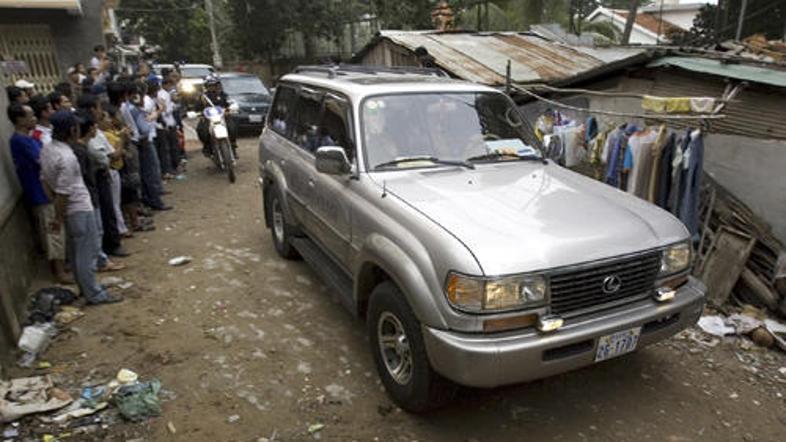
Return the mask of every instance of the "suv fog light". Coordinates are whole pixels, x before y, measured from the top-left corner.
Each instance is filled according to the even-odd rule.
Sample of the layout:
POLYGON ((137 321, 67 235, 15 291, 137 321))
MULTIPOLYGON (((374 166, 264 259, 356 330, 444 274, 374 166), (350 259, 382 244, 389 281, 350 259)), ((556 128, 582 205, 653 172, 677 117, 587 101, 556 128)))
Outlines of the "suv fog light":
POLYGON ((657 302, 664 302, 672 300, 676 294, 676 290, 669 287, 659 287, 655 293, 654 298, 657 302))
POLYGON ((548 332, 555 331, 562 327, 565 321, 561 318, 556 316, 547 316, 539 318, 537 326, 538 330, 542 332, 548 332))

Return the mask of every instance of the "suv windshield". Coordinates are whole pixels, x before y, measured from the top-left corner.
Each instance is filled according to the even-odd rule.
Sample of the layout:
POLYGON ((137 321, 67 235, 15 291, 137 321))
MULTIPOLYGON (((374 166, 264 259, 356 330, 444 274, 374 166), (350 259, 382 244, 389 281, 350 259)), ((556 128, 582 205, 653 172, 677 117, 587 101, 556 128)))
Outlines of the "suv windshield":
POLYGON ((203 78, 207 76, 213 72, 210 68, 206 67, 181 66, 180 70, 184 78, 203 78))
POLYGON ((267 90, 259 78, 248 76, 239 76, 237 77, 223 77, 221 81, 223 88, 226 93, 231 95, 252 94, 269 95, 267 90))
POLYGON ((434 166, 451 162, 455 163, 501 161, 525 159, 540 159, 540 155, 535 146, 531 130, 510 100, 504 94, 488 92, 471 93, 431 93, 377 96, 365 99, 362 110, 362 126, 368 170, 391 168, 434 166))

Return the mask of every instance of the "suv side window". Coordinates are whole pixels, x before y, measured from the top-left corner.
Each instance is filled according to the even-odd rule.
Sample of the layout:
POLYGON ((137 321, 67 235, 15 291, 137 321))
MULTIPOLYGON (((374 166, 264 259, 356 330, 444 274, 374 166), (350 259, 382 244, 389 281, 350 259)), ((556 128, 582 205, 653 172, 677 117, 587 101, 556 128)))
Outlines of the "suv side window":
POLYGON ((320 134, 319 147, 324 146, 340 146, 344 148, 350 161, 354 161, 354 145, 351 134, 351 121, 350 106, 347 100, 332 94, 327 94, 324 101, 324 110, 320 134))
POLYGON ((296 116, 293 122, 292 142, 293 141, 304 149, 312 153, 319 147, 319 127, 321 118, 323 93, 304 87, 298 92, 296 116))
POLYGON ((292 118, 294 114, 294 110, 296 95, 296 91, 291 86, 279 85, 276 94, 274 103, 268 120, 271 128, 275 131, 283 136, 288 137, 292 118))

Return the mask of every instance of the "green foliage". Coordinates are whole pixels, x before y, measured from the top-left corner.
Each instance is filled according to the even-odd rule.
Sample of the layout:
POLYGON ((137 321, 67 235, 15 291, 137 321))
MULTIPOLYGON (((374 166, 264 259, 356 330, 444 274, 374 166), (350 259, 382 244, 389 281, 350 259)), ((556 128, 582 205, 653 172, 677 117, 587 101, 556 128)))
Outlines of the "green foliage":
MULTIPOLYGON (((740 14, 741 3, 737 1, 721 1, 721 6, 708 4, 702 7, 694 22, 690 31, 670 34, 669 37, 674 43, 684 45, 706 46, 714 43, 736 38, 737 22, 740 14)), ((765 34, 769 40, 783 38, 784 26, 786 19, 786 1, 775 2, 770 0, 749 0, 746 14, 749 18, 745 21, 742 34, 743 38, 754 34, 761 33, 765 34)))
POLYGON ((591 32, 599 34, 609 38, 610 41, 614 43, 618 43, 623 33, 613 24, 609 21, 598 21, 600 22, 584 23, 582 26, 582 32, 591 32))
POLYGON ((206 62, 211 59, 210 42, 210 36, 207 15, 202 7, 203 2, 198 0, 123 0, 122 5, 117 11, 120 22, 126 24, 126 30, 145 37, 149 45, 156 45, 162 48, 156 57, 162 61, 186 60, 193 62, 206 62))

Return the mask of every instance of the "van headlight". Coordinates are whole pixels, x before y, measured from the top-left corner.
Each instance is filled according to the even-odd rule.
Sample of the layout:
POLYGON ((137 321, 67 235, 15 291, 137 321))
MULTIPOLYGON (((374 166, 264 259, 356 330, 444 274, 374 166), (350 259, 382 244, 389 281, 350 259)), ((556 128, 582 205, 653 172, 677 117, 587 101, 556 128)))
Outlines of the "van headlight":
POLYGON ((687 271, 691 264, 692 250, 690 242, 684 242, 673 245, 663 250, 660 272, 660 276, 667 276, 687 271))
POLYGON ((548 286, 546 279, 543 275, 525 275, 496 278, 474 277, 451 272, 448 276, 445 289, 449 302, 458 309, 473 312, 497 312, 545 305, 547 300, 548 286))

